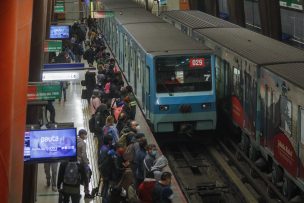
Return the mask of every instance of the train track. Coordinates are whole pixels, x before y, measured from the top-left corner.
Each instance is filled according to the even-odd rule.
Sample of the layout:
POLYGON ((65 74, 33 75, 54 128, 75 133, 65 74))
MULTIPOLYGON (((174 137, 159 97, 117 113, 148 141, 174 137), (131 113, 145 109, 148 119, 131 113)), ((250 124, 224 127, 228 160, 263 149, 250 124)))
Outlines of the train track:
POLYGON ((237 194, 239 193, 236 189, 222 172, 219 168, 210 154, 208 145, 213 145, 213 143, 205 140, 196 140, 184 138, 180 139, 169 139, 169 142, 165 141, 162 139, 158 142, 163 152, 168 159, 170 164, 170 167, 174 173, 189 203, 190 202, 223 202, 221 203, 230 202, 244 202, 244 197, 237 194))
POLYGON ((216 139, 214 135, 210 136, 200 136, 173 138, 168 137, 158 139, 161 149, 168 159, 171 167, 188 201, 192 203, 201 202, 257 202, 261 203, 289 202, 274 185, 269 180, 268 176, 260 171, 246 156, 233 141, 229 140, 216 139))

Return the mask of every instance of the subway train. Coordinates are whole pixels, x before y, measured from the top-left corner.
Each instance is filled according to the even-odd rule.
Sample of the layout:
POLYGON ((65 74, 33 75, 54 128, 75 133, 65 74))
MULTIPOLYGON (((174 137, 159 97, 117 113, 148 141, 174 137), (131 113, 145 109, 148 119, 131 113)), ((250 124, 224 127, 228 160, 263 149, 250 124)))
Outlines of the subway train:
POLYGON ((218 110, 221 114, 222 122, 229 123, 240 132, 241 140, 240 145, 249 158, 262 168, 271 173, 272 182, 282 189, 283 194, 290 199, 299 198, 299 194, 303 195, 304 187, 304 51, 267 37, 232 24, 223 20, 199 11, 169 11, 163 13, 161 17, 185 34, 215 50, 216 87, 218 110))
POLYGON ((129 84, 133 86, 134 93, 142 110, 149 121, 154 132, 158 133, 167 132, 187 132, 205 130, 215 130, 217 121, 215 86, 215 69, 214 54, 213 50, 181 33, 169 24, 160 18, 151 14, 135 2, 123 0, 104 0, 102 3, 105 9, 114 13, 114 17, 106 18, 98 21, 107 42, 111 48, 116 59, 129 84))

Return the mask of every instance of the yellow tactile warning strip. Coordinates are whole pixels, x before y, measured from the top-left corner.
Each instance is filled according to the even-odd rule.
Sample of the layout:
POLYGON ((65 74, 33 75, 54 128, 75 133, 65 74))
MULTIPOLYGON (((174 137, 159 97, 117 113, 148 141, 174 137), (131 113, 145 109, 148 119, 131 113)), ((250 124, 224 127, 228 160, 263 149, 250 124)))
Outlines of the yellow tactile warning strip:
MULTIPOLYGON (((97 138, 95 138, 93 133, 90 133, 89 128, 88 122, 91 116, 90 114, 90 110, 87 101, 82 99, 82 106, 83 116, 84 122, 83 120, 84 126, 84 128, 88 131, 87 146, 87 154, 90 162, 90 166, 93 173, 92 174, 90 185, 91 185, 90 190, 91 191, 93 190, 91 189, 97 187, 100 176, 98 168, 98 143, 97 138)), ((101 202, 101 197, 98 196, 94 198, 94 202, 98 203, 101 202)), ((101 189, 101 184, 100 187, 101 189)))

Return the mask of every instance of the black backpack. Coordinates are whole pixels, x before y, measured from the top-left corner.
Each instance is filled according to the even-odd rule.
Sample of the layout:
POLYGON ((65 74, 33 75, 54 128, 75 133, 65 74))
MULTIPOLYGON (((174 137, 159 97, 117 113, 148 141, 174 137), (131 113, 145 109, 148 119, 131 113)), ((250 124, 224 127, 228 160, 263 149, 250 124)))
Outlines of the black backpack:
POLYGON ((105 104, 101 104, 96 110, 94 118, 95 118, 95 132, 97 133, 101 133, 103 130, 102 129, 106 122, 106 119, 110 114, 109 110, 108 110, 106 105, 105 104))
POLYGON ((112 156, 109 154, 107 154, 103 160, 98 160, 99 164, 99 169, 101 174, 103 178, 110 179, 111 179, 113 170, 114 168, 114 164, 112 156))
POLYGON ((63 183, 69 185, 73 185, 75 186, 80 184, 81 180, 81 178, 79 170, 79 164, 78 166, 77 162, 68 162, 67 166, 66 166, 64 174, 64 178, 63 183))

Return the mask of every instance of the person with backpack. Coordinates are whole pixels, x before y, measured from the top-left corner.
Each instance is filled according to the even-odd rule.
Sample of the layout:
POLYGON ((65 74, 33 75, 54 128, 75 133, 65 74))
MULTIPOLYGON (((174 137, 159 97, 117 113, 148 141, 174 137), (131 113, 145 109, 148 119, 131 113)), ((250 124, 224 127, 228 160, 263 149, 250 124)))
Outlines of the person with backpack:
POLYGON ((119 135, 122 135, 120 134, 124 126, 125 124, 126 126, 127 121, 127 117, 126 113, 122 111, 119 115, 118 118, 117 124, 116 127, 118 131, 119 135))
POLYGON ((125 97, 125 101, 127 101, 130 109, 130 117, 133 121, 135 119, 136 111, 136 99, 134 95, 132 86, 126 86, 127 94, 126 99, 125 97))
POLYGON ((80 191, 80 185, 82 181, 85 177, 85 173, 84 168, 79 164, 81 163, 75 162, 70 161, 68 162, 62 162, 59 167, 58 177, 57 182, 57 188, 60 194, 59 195, 59 203, 69 203, 71 198, 72 203, 79 203, 81 198, 80 191))
POLYGON ((117 129, 114 124, 114 117, 111 115, 109 115, 106 120, 106 124, 103 128, 103 135, 110 135, 112 138, 112 145, 114 145, 118 142, 119 138, 117 129))
MULTIPOLYGON (((140 129, 140 126, 136 120, 130 120, 130 121, 126 123, 126 124, 123 128, 120 133, 120 137, 122 137, 123 134, 127 133, 132 132, 136 134, 137 134, 140 129)), ((127 120, 127 118, 124 119, 127 120)))
POLYGON ((102 197, 102 202, 104 203, 108 203, 108 192, 110 184, 112 168, 113 166, 113 162, 112 158, 110 154, 108 154, 109 150, 113 149, 112 142, 112 137, 108 135, 105 135, 103 138, 103 143, 100 149, 99 153, 98 166, 102 180, 103 181, 102 186, 101 192, 103 199, 102 197))
POLYGON ((91 72, 88 70, 85 74, 85 81, 87 92, 87 97, 88 105, 90 105, 90 100, 92 96, 94 88, 95 88, 96 84, 95 72, 91 72))
POLYGON ((86 142, 83 140, 87 139, 87 131, 83 129, 81 129, 80 131, 79 129, 77 140, 77 160, 83 167, 85 171, 86 176, 84 180, 84 186, 85 198, 92 198, 92 196, 90 194, 89 187, 90 177, 92 172, 89 166, 89 161, 86 150, 86 142))
POLYGON ((100 148, 102 144, 104 134, 103 133, 103 127, 104 127, 106 123, 106 119, 110 114, 110 113, 107 106, 103 101, 98 108, 97 108, 95 113, 93 117, 90 119, 89 124, 93 126, 90 127, 90 129, 93 128, 94 135, 98 138, 98 148, 100 148))
POLYGON ((169 172, 163 172, 161 176, 161 179, 157 182, 156 183, 154 188, 152 192, 152 202, 155 203, 171 203, 173 198, 173 192, 170 186, 171 186, 171 184, 172 174, 169 172))
POLYGON ((101 101, 99 97, 99 91, 98 89, 94 89, 93 92, 90 102, 90 109, 91 115, 94 115, 97 109, 101 104, 101 101))

